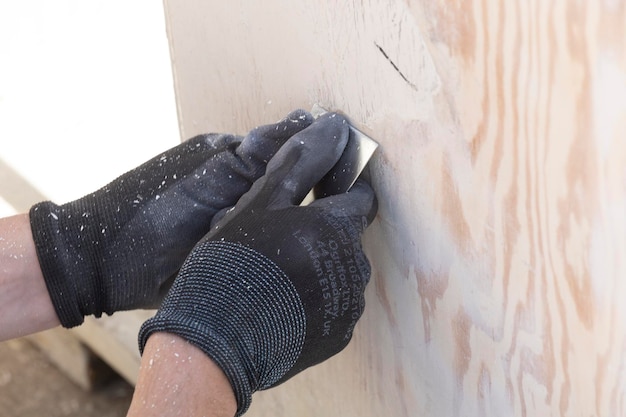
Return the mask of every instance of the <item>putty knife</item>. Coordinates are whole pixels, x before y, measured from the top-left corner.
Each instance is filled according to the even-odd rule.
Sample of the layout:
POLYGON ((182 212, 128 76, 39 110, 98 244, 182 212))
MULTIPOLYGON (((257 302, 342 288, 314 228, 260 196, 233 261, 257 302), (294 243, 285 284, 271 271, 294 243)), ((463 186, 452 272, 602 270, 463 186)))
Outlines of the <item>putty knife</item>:
MULTIPOLYGON (((321 198, 346 192, 350 189, 364 169, 379 145, 372 139, 351 125, 349 127, 349 139, 342 155, 335 165, 322 179, 314 188, 314 194, 315 198, 321 198)), ((317 104, 313 106, 311 113, 316 118, 328 112, 328 111, 317 104)))

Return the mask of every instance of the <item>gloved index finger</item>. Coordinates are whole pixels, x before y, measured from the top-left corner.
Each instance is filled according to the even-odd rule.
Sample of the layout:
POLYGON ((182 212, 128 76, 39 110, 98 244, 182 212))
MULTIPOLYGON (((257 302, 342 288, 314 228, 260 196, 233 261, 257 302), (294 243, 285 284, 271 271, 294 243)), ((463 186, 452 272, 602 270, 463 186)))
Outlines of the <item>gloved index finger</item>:
POLYGON ((309 126, 313 121, 312 115, 304 110, 299 109, 290 113, 284 118, 277 123, 260 126, 250 131, 244 138, 236 151, 239 156, 245 159, 252 158, 260 160, 267 163, 280 148, 290 137, 309 126))
POLYGON ((262 187, 257 191, 266 195, 268 205, 275 209, 299 204, 313 187, 334 165, 342 154, 349 137, 348 123, 346 119, 337 113, 329 113, 322 116, 307 128, 291 137, 268 164, 262 187))

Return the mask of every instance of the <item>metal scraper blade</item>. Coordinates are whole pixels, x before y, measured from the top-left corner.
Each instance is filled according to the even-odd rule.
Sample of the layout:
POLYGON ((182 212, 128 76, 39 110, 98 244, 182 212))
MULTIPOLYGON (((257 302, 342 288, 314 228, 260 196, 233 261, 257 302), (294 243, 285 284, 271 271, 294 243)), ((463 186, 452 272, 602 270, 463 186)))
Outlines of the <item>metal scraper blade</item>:
MULTIPOLYGON (((314 192, 315 198, 321 198, 346 192, 350 189, 364 169, 372 156, 378 147, 378 143, 351 125, 349 127, 349 139, 342 155, 338 161, 314 188, 314 192)), ((316 104, 310 112, 317 118, 328 111, 316 104)))

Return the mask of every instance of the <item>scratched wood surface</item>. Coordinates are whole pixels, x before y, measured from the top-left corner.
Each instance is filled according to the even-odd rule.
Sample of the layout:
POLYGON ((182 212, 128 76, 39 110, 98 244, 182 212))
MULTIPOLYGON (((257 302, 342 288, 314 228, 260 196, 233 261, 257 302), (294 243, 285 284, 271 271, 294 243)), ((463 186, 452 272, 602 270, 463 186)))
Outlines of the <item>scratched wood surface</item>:
POLYGON ((340 355, 273 390, 255 395, 249 416, 626 416, 626 138, 626 4, 622 1, 533 0, 521 2, 427 0, 339 2, 273 0, 216 2, 165 0, 183 138, 204 131, 244 132, 255 125, 275 120, 296 107, 310 108, 315 103, 346 112, 354 123, 383 145, 372 166, 380 207, 379 216, 366 235, 366 247, 375 271, 367 291, 367 309, 350 346, 340 355))

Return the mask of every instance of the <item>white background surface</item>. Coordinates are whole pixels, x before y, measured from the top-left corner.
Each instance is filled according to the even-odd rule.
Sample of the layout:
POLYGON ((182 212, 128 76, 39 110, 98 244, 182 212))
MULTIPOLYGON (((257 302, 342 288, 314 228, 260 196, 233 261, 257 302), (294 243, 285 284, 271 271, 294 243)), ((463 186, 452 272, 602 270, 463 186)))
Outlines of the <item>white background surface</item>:
MULTIPOLYGON (((130 1, 26 0, 0 0, 0 158, 14 168, 41 192, 57 203, 68 201, 95 190, 121 174, 180 141, 177 123, 174 93, 162 2, 139 0, 130 1)), ((0 198, 0 215, 10 214, 11 210, 0 198)))

